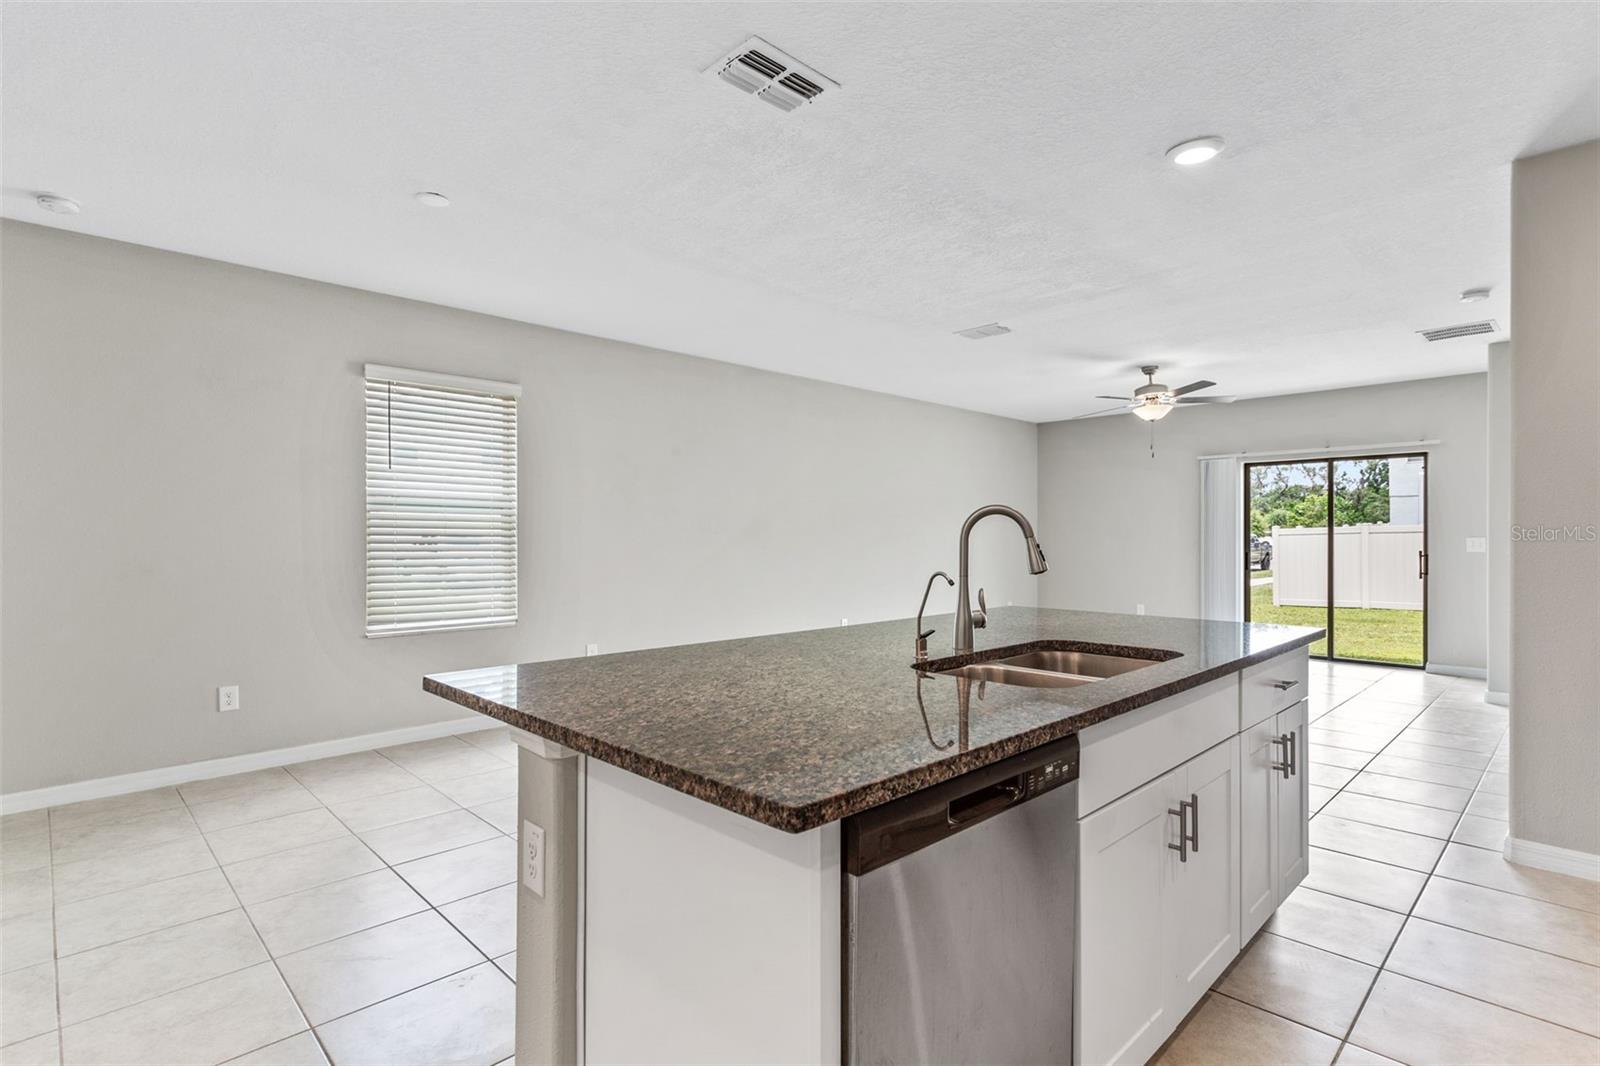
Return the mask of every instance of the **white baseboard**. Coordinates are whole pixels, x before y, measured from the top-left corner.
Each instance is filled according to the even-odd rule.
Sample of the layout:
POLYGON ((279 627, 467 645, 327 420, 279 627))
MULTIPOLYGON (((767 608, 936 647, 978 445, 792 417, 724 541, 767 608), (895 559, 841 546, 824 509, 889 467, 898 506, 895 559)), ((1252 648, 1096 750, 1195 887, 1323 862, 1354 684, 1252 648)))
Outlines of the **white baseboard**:
POLYGON ((1600 881, 1600 855, 1514 838, 1507 836, 1503 848, 1503 854, 1507 860, 1522 865, 1569 875, 1593 881, 1600 881))
POLYGON ((1497 691, 1490 690, 1485 693, 1485 701, 1490 704, 1501 706, 1510 706, 1509 692, 1497 691))
POLYGON ((1487 679, 1487 668, 1440 664, 1429 662, 1425 668, 1425 672, 1440 675, 1473 679, 1487 679))
POLYGON ((125 794, 407 743, 501 727, 505 724, 481 714, 470 717, 303 745, 215 759, 0 795, 0 815, 125 794))

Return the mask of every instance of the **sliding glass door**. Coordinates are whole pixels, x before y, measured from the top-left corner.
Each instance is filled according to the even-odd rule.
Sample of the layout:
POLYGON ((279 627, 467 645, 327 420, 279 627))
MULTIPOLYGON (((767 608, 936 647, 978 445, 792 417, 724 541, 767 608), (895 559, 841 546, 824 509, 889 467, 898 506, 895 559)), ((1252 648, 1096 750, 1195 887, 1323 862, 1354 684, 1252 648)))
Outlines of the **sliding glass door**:
POLYGON ((1426 456, 1417 454, 1247 464, 1245 468, 1246 560, 1245 618, 1251 620, 1323 627, 1330 635, 1310 648, 1313 656, 1421 667, 1426 661, 1426 456))

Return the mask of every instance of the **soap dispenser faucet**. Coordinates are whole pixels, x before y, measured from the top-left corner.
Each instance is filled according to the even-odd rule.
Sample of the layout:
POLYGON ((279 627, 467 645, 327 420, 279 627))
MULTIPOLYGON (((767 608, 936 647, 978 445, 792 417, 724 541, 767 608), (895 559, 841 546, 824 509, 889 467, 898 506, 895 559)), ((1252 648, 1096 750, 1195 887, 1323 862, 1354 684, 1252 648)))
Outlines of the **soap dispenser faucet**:
POLYGON ((932 628, 923 629, 923 617, 931 590, 936 579, 943 578, 948 585, 954 585, 954 581, 943 570, 935 572, 929 577, 917 616, 916 625, 915 659, 917 663, 925 663, 928 657, 927 640, 936 631, 932 628))
POLYGON ((969 544, 971 531, 978 522, 989 515, 1004 515, 1017 523, 1023 534, 1028 556, 1028 569, 1031 574, 1037 575, 1047 571, 1047 563, 1029 520, 1013 507, 995 504, 979 508, 968 517, 962 527, 960 537, 958 579, 958 598, 955 616, 956 630, 954 648, 956 654, 970 653, 973 648, 974 629, 987 627, 987 609, 983 588, 978 591, 978 610, 971 610, 969 595, 969 544))

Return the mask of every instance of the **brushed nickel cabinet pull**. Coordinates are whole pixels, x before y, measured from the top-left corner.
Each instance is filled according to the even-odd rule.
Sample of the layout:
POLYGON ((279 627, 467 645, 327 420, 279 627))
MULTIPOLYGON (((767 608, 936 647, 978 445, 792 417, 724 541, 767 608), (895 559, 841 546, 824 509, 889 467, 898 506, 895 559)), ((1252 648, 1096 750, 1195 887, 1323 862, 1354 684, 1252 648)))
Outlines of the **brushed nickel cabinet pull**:
POLYGON ((1288 776, 1292 777, 1298 775, 1298 755, 1297 730, 1291 730, 1288 736, 1288 776))
POLYGON ((1186 814, 1190 802, 1180 800, 1177 809, 1169 808, 1167 813, 1179 817, 1179 840, 1177 844, 1168 843, 1167 847, 1171 850, 1179 851, 1180 857, 1180 862, 1187 863, 1189 837, 1187 833, 1186 814))
POLYGON ((1198 799, 1197 794, 1191 793, 1189 804, 1190 810, 1191 824, 1189 840, 1189 848, 1197 854, 1199 850, 1198 835, 1198 799))
POLYGON ((1290 679, 1286 680, 1277 680, 1272 682, 1273 686, 1281 691, 1287 691, 1301 683, 1296 679, 1290 679))
POLYGON ((1293 771, 1292 756, 1290 750, 1291 738, 1289 734, 1281 734, 1271 739, 1272 745, 1281 745, 1283 750, 1283 761, 1268 763, 1271 769, 1279 772, 1283 778, 1287 779, 1293 771))

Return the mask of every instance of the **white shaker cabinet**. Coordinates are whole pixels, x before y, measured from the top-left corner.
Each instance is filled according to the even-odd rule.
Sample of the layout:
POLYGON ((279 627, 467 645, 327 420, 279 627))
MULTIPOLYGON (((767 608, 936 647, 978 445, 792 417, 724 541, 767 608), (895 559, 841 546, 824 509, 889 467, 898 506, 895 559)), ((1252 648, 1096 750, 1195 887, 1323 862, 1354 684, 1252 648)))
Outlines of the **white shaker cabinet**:
POLYGON ((1306 767, 1308 702, 1302 700, 1248 728, 1241 736, 1241 879, 1240 920, 1242 941, 1248 941, 1306 876, 1309 866, 1309 794, 1306 767))
POLYGON ((1177 818, 1168 812, 1176 808, 1182 773, 1176 770, 1085 817, 1080 824, 1079 909, 1079 978, 1076 982, 1078 1063, 1144 1062, 1163 1041, 1181 1015, 1172 1017, 1166 900, 1175 877, 1176 856, 1167 846, 1178 842, 1177 818), (1093 973, 1092 982, 1081 978, 1093 973))
POLYGON ((1187 762, 1179 771, 1185 780, 1180 792, 1188 829, 1182 850, 1171 854, 1177 859, 1172 886, 1166 900, 1173 958, 1174 1008, 1180 1019, 1207 991, 1240 950, 1239 879, 1240 852, 1238 739, 1232 738, 1187 762))
POLYGON ((1083 731, 1079 871, 1079 963, 1075 1002, 1076 1061, 1080 1066, 1147 1062, 1306 874, 1309 862, 1307 749, 1306 651, 1298 649, 1226 678, 1083 731))
MULTIPOLYGON (((1308 702, 1302 699, 1293 706, 1277 714, 1275 720, 1279 737, 1286 738, 1289 766, 1287 777, 1280 774, 1276 781, 1276 841, 1277 903, 1281 904, 1304 879, 1309 870, 1310 833, 1309 828, 1308 724, 1308 702)), ((1286 744, 1280 743, 1280 752, 1286 744)))
POLYGON ((1238 741, 1231 737, 1148 784, 1086 816, 1080 824, 1080 975, 1078 985, 1078 1061, 1082 1063, 1142 1063, 1149 1058, 1239 950, 1238 872, 1238 741))

